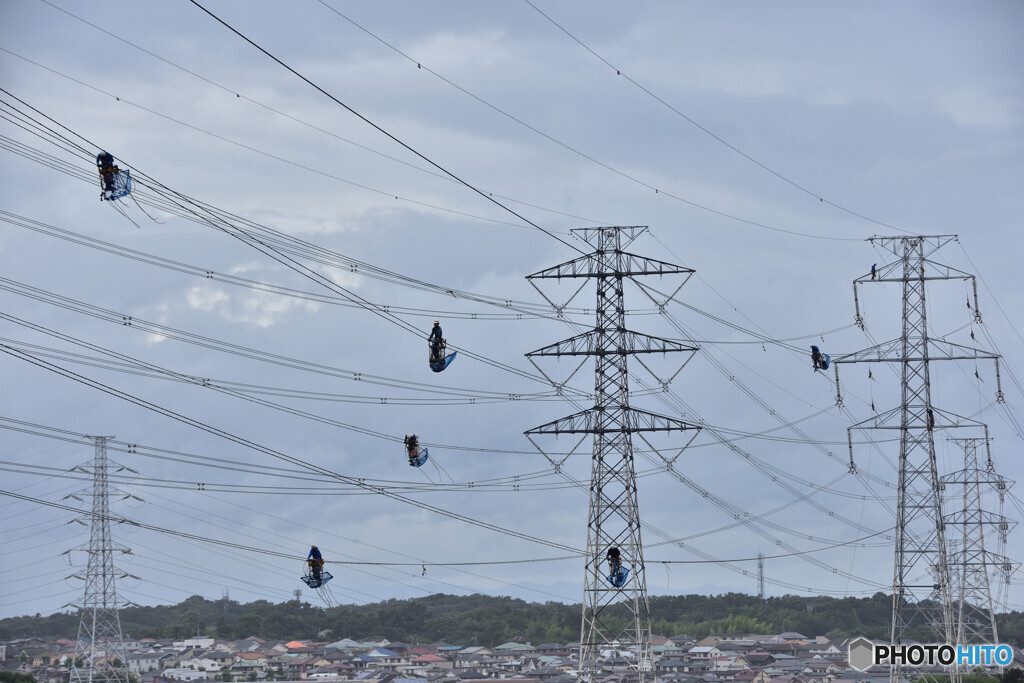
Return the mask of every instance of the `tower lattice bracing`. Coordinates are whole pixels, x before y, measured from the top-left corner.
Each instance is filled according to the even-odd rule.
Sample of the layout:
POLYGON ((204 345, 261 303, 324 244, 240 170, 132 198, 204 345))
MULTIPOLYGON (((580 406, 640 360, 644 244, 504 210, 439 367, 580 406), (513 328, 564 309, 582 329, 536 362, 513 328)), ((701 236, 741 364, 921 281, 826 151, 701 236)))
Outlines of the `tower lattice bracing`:
POLYGON ((611 652, 624 658, 642 681, 653 679, 650 624, 632 439, 636 433, 697 429, 693 424, 630 407, 627 359, 635 354, 693 352, 697 349, 672 340, 653 337, 628 330, 625 323, 624 281, 639 276, 691 275, 692 269, 634 255, 623 250, 646 229, 637 226, 573 230, 596 250, 588 255, 529 276, 530 281, 547 278, 588 278, 597 281, 595 329, 527 354, 530 359, 548 356, 594 357, 594 407, 527 431, 528 439, 538 435, 574 434, 593 438, 583 607, 579 661, 580 681, 590 681, 601 672, 601 661, 611 652), (621 585, 615 585, 606 555, 611 547, 621 552, 621 566, 630 571, 621 585))
POLYGON ((88 556, 85 575, 78 573, 72 576, 85 582, 85 590, 81 605, 76 605, 80 611, 80 622, 74 661, 70 670, 70 683, 130 683, 126 649, 120 626, 119 608, 126 606, 118 598, 116 587, 117 572, 114 565, 114 552, 127 553, 131 551, 112 541, 110 521, 107 446, 107 441, 113 437, 91 437, 95 443, 95 454, 91 465, 75 468, 93 475, 92 489, 81 493, 92 498, 91 513, 89 517, 90 537, 88 545, 80 547, 88 556))
MULTIPOLYGON (((947 520, 942 513, 942 485, 936 459, 935 436, 956 429, 984 430, 984 425, 932 404, 931 369, 937 361, 997 359, 995 354, 928 336, 926 282, 938 280, 974 280, 974 276, 952 268, 930 258, 945 245, 957 238, 953 236, 872 237, 870 242, 895 254, 897 259, 854 281, 854 292, 857 305, 856 322, 863 327, 856 285, 896 283, 902 291, 902 333, 898 338, 855 353, 832 357, 836 368, 837 404, 843 405, 838 382, 840 364, 866 362, 897 364, 901 387, 900 405, 850 427, 851 468, 855 468, 853 461, 853 430, 891 430, 897 433, 899 442, 891 642, 898 645, 911 640, 956 644, 958 630, 950 565, 947 520)), ((905 666, 892 665, 889 677, 894 683, 906 674, 905 666)), ((975 288, 973 313, 976 322, 980 322, 975 288)), ((952 670, 953 683, 959 679, 959 671, 952 670)))
POLYGON ((984 493, 995 493, 1002 500, 1012 482, 996 473, 990 454, 986 459, 986 466, 983 470, 978 463, 978 444, 984 444, 987 454, 990 445, 988 437, 952 440, 964 448, 964 470, 942 476, 948 508, 962 501, 962 508, 945 516, 946 529, 957 537, 957 550, 951 550, 949 557, 952 581, 957 642, 964 644, 999 643, 990 579, 992 573, 998 574, 1007 580, 1017 566, 993 547, 1004 548, 1006 536, 1014 524, 1000 513, 994 513, 984 508, 984 493))

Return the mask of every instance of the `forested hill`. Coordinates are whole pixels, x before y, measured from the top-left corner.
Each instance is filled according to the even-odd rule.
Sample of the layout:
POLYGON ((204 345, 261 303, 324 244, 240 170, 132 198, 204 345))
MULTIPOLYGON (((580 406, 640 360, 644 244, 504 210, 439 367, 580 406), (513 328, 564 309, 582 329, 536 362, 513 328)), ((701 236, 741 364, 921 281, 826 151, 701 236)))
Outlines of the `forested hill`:
MULTIPOLYGON (((122 630, 134 637, 177 638, 200 632, 223 640, 254 636, 270 639, 380 639, 408 642, 447 642, 460 645, 497 645, 510 640, 565 643, 578 641, 581 606, 553 602, 531 603, 516 599, 480 595, 462 596, 439 594, 426 597, 328 609, 295 600, 274 604, 264 601, 243 604, 233 601, 210 601, 196 595, 175 606, 133 607, 121 611, 122 630)), ((869 598, 798 597, 789 596, 760 599, 750 595, 734 593, 716 596, 691 595, 650 597, 652 632, 668 636, 686 634, 698 638, 711 634, 757 633, 766 635, 792 630, 807 635, 886 637, 890 627, 891 597, 880 592, 869 598)), ((75 638, 79 619, 74 612, 0 619, 0 641, 24 637, 75 638)), ((1018 647, 1024 645, 1024 613, 1013 612, 998 616, 1000 640, 1018 647)))

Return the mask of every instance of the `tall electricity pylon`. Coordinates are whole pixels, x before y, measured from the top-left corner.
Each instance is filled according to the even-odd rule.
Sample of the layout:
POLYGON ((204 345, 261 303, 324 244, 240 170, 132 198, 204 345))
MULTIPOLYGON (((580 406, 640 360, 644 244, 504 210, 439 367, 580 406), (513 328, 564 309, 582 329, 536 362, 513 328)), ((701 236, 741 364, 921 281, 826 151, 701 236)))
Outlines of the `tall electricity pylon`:
POLYGON ((988 435, 983 438, 952 439, 964 448, 964 469, 941 477, 946 493, 946 501, 954 502, 958 497, 950 494, 949 486, 962 487, 962 509, 944 516, 947 528, 960 529, 959 549, 949 554, 952 579, 957 642, 963 644, 986 644, 999 642, 990 582, 990 572, 1000 573, 1006 581, 1017 566, 998 551, 992 551, 994 536, 998 534, 1000 550, 1005 546, 1006 535, 1015 524, 1002 515, 983 509, 983 487, 990 488, 1002 499, 1012 482, 996 473, 991 457, 988 435), (977 453, 979 443, 985 445, 987 457, 985 470, 979 467, 977 453))
MULTIPOLYGON (((596 323, 594 329, 527 354, 528 359, 548 356, 595 357, 594 406, 525 432, 532 443, 535 435, 574 434, 593 438, 583 607, 579 661, 580 681, 592 681, 601 670, 600 661, 609 651, 622 655, 635 670, 641 683, 653 678, 650 624, 632 439, 634 433, 697 430, 697 426, 629 406, 628 357, 638 354, 689 352, 691 357, 696 347, 631 331, 625 327, 624 281, 640 276, 685 275, 683 285, 693 271, 684 267, 623 252, 646 228, 641 226, 575 229, 574 233, 596 249, 592 253, 528 276, 529 281, 548 278, 589 278, 597 281, 596 323), (621 552, 621 567, 630 571, 619 586, 605 556, 611 547, 621 552)), ((681 288, 682 284, 658 303, 662 309, 681 288)), ((560 315, 567 304, 554 307, 560 315)), ((667 389, 668 382, 654 376, 667 389)), ((559 469, 564 460, 552 463, 559 469)), ((566 384, 551 382, 560 389, 566 384)), ((582 284, 570 300, 583 289, 582 284)))
MULTIPOLYGON (((839 364, 863 362, 894 363, 900 365, 901 404, 849 428, 851 468, 854 472, 852 430, 893 430, 899 433, 899 447, 891 644, 900 644, 926 633, 928 639, 955 644, 957 635, 945 525, 941 502, 941 483, 937 465, 934 434, 952 429, 985 427, 981 424, 932 404, 931 365, 936 361, 998 359, 995 354, 930 337, 927 324, 926 282, 937 280, 974 280, 974 276, 933 260, 931 256, 957 236, 923 236, 875 237, 868 241, 890 251, 898 258, 853 281, 857 324, 863 328, 856 285, 898 283, 902 292, 902 336, 859 352, 834 357, 838 405, 843 405, 839 385, 839 364)), ((900 680, 904 666, 892 665, 889 679, 894 683, 900 680)), ((976 322, 981 322, 975 285, 973 314, 976 322)), ((953 683, 959 681, 959 673, 955 668, 950 672, 953 683)))
MULTIPOLYGON (((80 609, 80 622, 75 657, 70 670, 70 683, 130 683, 127 654, 120 626, 119 609, 127 605, 118 599, 115 582, 117 575, 113 559, 114 552, 129 553, 129 549, 114 542, 111 537, 110 526, 107 443, 112 436, 94 436, 95 454, 91 464, 79 466, 76 470, 92 474, 93 488, 80 494, 92 498, 89 544, 78 548, 86 552, 88 557, 85 576, 79 573, 71 576, 85 582, 85 590, 81 605, 72 605, 80 609)), ((120 578, 129 576, 121 573, 120 578)))

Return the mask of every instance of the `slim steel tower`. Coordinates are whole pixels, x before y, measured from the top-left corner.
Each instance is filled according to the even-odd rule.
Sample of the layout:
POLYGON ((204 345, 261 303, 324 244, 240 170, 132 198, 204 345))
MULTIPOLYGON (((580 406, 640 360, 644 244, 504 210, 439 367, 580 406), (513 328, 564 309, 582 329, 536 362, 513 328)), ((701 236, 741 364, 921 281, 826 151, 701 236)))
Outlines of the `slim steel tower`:
MULTIPOLYGON (((898 259, 854 281, 857 323, 863 327, 857 291, 857 284, 899 283, 902 293, 902 335, 898 338, 852 354, 834 357, 838 405, 843 405, 839 387, 839 364, 862 362, 896 363, 900 369, 901 405, 850 427, 850 467, 854 469, 852 429, 891 430, 898 432, 899 448, 891 639, 892 644, 919 639, 955 644, 957 636, 945 523, 941 506, 941 484, 936 457, 934 434, 961 428, 984 428, 982 424, 932 405, 931 365, 938 361, 997 358, 994 354, 929 337, 926 300, 926 282, 936 280, 975 280, 973 276, 933 260, 931 256, 957 236, 926 236, 874 237, 868 241, 892 252, 898 259)), ((904 667, 895 664, 890 670, 890 681, 899 681, 904 667)), ((980 323, 975 286, 973 314, 980 323)), ((954 669, 951 673, 955 683, 960 674, 954 669)))
POLYGON ((70 670, 70 683, 130 683, 126 649, 121 631, 119 609, 125 605, 118 599, 115 582, 117 574, 113 560, 114 551, 125 553, 131 552, 112 540, 110 530, 107 442, 112 436, 91 437, 95 443, 95 455, 91 464, 77 467, 79 471, 91 473, 93 477, 92 489, 82 494, 92 498, 90 521, 90 539, 88 545, 80 547, 88 556, 86 573, 72 575, 86 583, 82 604, 77 606, 80 611, 80 623, 74 661, 70 670))
MULTIPOLYGON (((528 276, 529 281, 547 278, 589 278, 597 281, 596 325, 592 330, 527 354, 530 359, 547 356, 594 356, 595 362, 594 407, 527 431, 527 437, 546 434, 573 434, 593 437, 583 608, 579 659, 580 681, 591 681, 600 671, 600 660, 610 653, 621 655, 636 672, 641 682, 652 679, 651 635, 632 440, 633 433, 697 429, 693 424, 630 407, 627 357, 640 354, 696 351, 694 347, 628 330, 625 325, 624 281, 639 276, 692 275, 692 269, 635 255, 624 251, 646 228, 642 226, 577 229, 572 231, 596 249, 590 254, 528 276), (614 566, 607 555, 611 548, 619 549, 620 567, 630 571, 621 581, 616 580, 614 566)), ((668 303, 683 284, 659 304, 668 303)))
POLYGON ((1014 523, 1002 515, 984 509, 983 488, 990 489, 1002 499, 1011 482, 995 472, 989 449, 989 438, 955 439, 951 440, 964 448, 964 470, 943 476, 942 480, 949 503, 962 499, 962 509, 944 516, 946 527, 960 537, 959 549, 951 552, 949 558, 951 569, 957 642, 967 644, 999 643, 990 581, 990 572, 1000 573, 1007 580, 1017 566, 998 552, 992 551, 998 534, 1000 548, 1005 545, 1005 538, 1014 523), (978 467, 978 444, 984 444, 987 454, 985 470, 978 467))
POLYGON ((765 597, 764 563, 764 557, 763 553, 759 552, 757 565, 758 571, 758 598, 763 600, 765 597))

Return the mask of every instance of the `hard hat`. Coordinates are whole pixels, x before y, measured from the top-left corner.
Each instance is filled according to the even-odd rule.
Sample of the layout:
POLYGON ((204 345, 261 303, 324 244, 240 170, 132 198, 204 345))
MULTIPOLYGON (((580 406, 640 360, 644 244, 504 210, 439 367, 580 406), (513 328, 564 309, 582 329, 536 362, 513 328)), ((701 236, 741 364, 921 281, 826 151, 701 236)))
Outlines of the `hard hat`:
POLYGON ((439 325, 439 320, 434 320, 434 325, 439 325))

